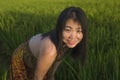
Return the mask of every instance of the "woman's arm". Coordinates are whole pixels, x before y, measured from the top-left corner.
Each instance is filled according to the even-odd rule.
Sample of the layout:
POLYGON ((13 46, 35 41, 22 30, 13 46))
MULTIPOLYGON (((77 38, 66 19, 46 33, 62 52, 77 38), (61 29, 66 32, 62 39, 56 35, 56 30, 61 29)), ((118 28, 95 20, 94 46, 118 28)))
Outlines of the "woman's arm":
POLYGON ((48 70, 54 61, 56 57, 57 53, 56 55, 56 49, 54 45, 48 41, 49 42, 45 42, 42 44, 40 44, 44 46, 40 47, 39 54, 37 62, 36 70, 35 71, 35 75, 34 79, 37 80, 43 80, 43 79, 45 76, 48 70))

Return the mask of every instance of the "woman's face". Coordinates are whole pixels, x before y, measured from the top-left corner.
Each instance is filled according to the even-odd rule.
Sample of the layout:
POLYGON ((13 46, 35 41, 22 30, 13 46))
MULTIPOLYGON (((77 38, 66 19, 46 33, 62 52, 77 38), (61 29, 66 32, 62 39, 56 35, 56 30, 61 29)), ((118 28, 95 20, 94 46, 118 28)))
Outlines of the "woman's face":
POLYGON ((71 19, 69 19, 66 21, 65 28, 64 28, 62 33, 63 39, 63 41, 67 47, 68 46, 69 48, 73 48, 82 40, 83 36, 82 29, 81 25, 77 22, 71 19))

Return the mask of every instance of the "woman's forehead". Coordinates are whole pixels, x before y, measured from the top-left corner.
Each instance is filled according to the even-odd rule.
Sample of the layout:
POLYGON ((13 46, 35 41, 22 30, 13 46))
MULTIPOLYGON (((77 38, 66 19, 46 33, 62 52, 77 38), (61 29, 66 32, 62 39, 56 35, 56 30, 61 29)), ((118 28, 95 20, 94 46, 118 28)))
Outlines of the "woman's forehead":
POLYGON ((69 18, 66 22, 65 27, 73 27, 73 26, 77 28, 82 28, 81 25, 81 23, 76 20, 70 19, 69 18))

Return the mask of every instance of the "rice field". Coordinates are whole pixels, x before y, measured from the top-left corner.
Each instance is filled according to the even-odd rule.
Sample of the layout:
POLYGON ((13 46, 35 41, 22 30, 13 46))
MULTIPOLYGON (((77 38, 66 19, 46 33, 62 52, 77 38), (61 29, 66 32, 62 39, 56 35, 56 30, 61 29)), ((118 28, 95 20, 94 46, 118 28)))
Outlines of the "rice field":
POLYGON ((65 7, 72 6, 78 6, 82 8, 85 11, 88 18, 88 25, 89 29, 88 36, 88 54, 86 63, 83 67, 80 63, 80 61, 77 61, 71 58, 71 56, 67 55, 66 56, 63 61, 55 75, 55 80, 120 80, 120 1, 118 0, 111 0, 113 1, 105 0, 54 0, 16 0, 0 0, 0 80, 8 80, 9 70, 10 59, 13 51, 19 44, 32 36, 38 33, 44 33, 54 28, 56 23, 57 18, 59 14, 65 7))

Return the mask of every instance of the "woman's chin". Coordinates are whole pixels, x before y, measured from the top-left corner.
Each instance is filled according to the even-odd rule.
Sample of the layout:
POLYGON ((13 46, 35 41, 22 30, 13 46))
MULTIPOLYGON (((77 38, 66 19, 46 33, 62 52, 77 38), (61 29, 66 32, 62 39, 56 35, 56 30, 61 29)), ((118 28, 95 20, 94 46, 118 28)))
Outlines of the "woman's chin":
POLYGON ((70 44, 66 45, 69 47, 67 48, 73 48, 77 45, 69 45, 70 44))

